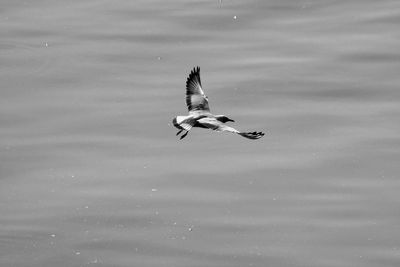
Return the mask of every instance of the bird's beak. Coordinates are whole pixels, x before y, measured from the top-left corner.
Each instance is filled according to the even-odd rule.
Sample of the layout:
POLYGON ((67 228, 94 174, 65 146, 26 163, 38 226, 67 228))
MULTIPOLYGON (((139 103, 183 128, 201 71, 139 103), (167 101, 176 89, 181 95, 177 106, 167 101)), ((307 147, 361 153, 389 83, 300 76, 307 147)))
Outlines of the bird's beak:
POLYGON ((228 121, 235 122, 234 120, 228 118, 228 121))

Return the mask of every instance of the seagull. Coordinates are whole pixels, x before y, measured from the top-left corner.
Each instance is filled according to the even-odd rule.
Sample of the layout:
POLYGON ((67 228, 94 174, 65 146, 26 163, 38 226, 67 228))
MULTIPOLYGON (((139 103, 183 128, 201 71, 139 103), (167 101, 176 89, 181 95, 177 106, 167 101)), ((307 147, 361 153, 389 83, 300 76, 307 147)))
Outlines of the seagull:
POLYGON ((173 125, 180 130, 176 134, 177 136, 184 131, 186 132, 180 136, 180 139, 184 139, 193 127, 205 128, 215 130, 219 132, 229 132, 238 134, 249 139, 258 139, 265 135, 263 132, 241 132, 225 124, 227 122, 233 122, 235 121, 224 115, 213 115, 210 111, 208 99, 203 90, 201 85, 200 74, 200 66, 196 68, 194 68, 189 75, 186 82, 186 102, 189 113, 187 116, 176 116, 173 120, 173 125))

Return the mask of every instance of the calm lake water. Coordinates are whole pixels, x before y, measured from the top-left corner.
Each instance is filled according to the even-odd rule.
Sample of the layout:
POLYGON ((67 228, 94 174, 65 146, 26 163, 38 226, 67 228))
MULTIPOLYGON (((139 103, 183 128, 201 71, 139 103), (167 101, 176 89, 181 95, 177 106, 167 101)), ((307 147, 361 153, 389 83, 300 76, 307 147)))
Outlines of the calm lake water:
POLYGON ((110 1, 80 0, 60 1, 40 0, 36 1, 2 0, 0 15, 0 266, 11 267, 139 266, 143 267, 264 266, 345 267, 400 266, 400 30, 400 1, 294 1, 267 0, 259 1, 160 1, 110 1), (266 132, 266 137, 255 141, 231 134, 195 129, 181 142, 171 122, 174 116, 187 113, 184 97, 186 78, 192 67, 201 66, 202 82, 214 113, 227 115, 236 121, 233 125, 241 130, 266 132))

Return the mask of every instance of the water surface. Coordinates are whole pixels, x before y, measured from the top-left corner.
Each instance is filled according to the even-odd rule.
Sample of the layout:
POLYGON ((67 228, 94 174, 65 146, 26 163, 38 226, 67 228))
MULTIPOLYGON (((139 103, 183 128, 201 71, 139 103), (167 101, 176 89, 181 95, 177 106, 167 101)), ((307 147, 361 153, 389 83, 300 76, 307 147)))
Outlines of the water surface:
POLYGON ((136 1, 3 1, 0 13, 0 95, 0 265, 21 267, 72 266, 219 266, 353 266, 398 266, 400 262, 399 206, 400 116, 400 33, 400 4, 395 1, 136 1), (171 123, 173 116, 187 113, 184 98, 185 82, 190 69, 197 65, 201 67, 202 82, 214 113, 231 116, 239 130, 266 131, 265 138, 253 141, 234 135, 196 129, 180 142, 171 123))

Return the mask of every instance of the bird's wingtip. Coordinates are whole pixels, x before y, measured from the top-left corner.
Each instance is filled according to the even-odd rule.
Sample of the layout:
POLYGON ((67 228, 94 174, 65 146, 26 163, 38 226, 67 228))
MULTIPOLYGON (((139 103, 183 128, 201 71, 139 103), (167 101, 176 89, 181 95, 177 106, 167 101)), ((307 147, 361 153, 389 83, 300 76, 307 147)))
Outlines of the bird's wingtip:
POLYGON ((194 67, 191 71, 188 77, 187 78, 187 84, 193 79, 199 80, 198 81, 201 86, 200 77, 200 67, 198 66, 196 67, 194 67))
POLYGON ((191 72, 191 73, 196 74, 194 73, 199 73, 200 71, 200 67, 199 66, 195 66, 191 72))
POLYGON ((258 132, 254 131, 255 132, 251 132, 239 133, 240 135, 246 138, 256 140, 254 139, 258 139, 264 136, 266 134, 262 132, 258 132))

